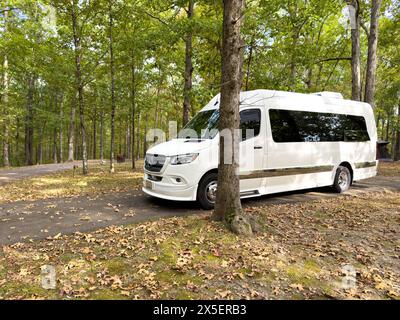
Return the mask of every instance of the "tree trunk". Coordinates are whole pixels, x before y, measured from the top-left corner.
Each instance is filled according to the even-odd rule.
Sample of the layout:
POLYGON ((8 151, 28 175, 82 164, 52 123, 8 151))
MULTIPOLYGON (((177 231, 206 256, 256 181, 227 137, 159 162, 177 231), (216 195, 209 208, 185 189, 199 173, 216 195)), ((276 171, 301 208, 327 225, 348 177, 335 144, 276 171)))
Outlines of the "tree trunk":
POLYGON ((364 101, 368 103, 373 107, 375 107, 374 103, 375 83, 376 76, 377 58, 378 31, 379 27, 378 23, 380 11, 382 0, 372 0, 371 14, 370 19, 370 29, 368 41, 368 53, 365 84, 365 88, 364 101))
POLYGON ((139 159, 140 157, 140 125, 141 115, 139 111, 138 116, 137 132, 136 143, 136 158, 139 159))
POLYGON ((69 126, 68 135, 68 157, 67 161, 70 162, 74 161, 74 150, 75 130, 75 122, 76 102, 76 97, 74 94, 71 107, 70 116, 69 126))
POLYGON ((189 21, 189 28, 187 31, 185 43, 185 62, 184 85, 184 90, 183 94, 184 98, 183 113, 183 126, 189 121, 189 112, 191 108, 191 101, 192 79, 193 68, 192 61, 192 30, 191 21, 193 17, 194 13, 194 0, 189 0, 189 4, 187 12, 187 17, 189 21))
POLYGON ((295 30, 293 30, 292 41, 292 51, 290 65, 290 77, 289 90, 294 91, 295 91, 296 87, 296 58, 297 60, 296 52, 295 48, 296 49, 298 44, 300 31, 299 31, 295 30))
POLYGON ((53 129, 53 153, 52 155, 53 159, 53 163, 56 164, 57 164, 57 128, 56 125, 53 129))
POLYGON ((132 142, 131 146, 131 153, 132 169, 136 169, 135 156, 135 120, 136 116, 135 111, 136 106, 135 103, 136 94, 135 85, 136 87, 135 78, 135 69, 134 52, 132 52, 131 76, 131 103, 132 113, 131 117, 132 123, 132 139, 129 139, 128 143, 132 142))
POLYGON ((243 42, 241 38, 240 30, 243 18, 242 13, 244 2, 243 0, 233 0, 229 1, 224 1, 223 26, 222 63, 220 112, 219 128, 220 136, 218 176, 218 187, 214 214, 213 218, 219 220, 224 220, 232 231, 239 234, 244 234, 248 235, 252 234, 252 227, 243 213, 240 200, 240 191, 239 178, 237 171, 239 168, 239 137, 235 129, 239 129, 240 119, 239 113, 240 95, 242 80, 243 52, 243 42), (221 133, 223 130, 227 132, 225 140, 221 133), (230 143, 225 143, 228 139, 230 143))
POLYGON ((64 97, 64 96, 62 93, 61 96, 59 113, 60 126, 59 129, 59 146, 60 144, 59 151, 59 162, 62 163, 63 161, 63 121, 64 123, 63 115, 64 97))
POLYGON ((43 162, 43 133, 44 129, 42 125, 39 130, 39 140, 37 154, 38 152, 37 158, 37 162, 38 164, 42 164, 43 162))
POLYGON ((19 166, 20 164, 20 129, 20 119, 21 118, 17 117, 16 122, 16 133, 15 137, 16 145, 15 150, 16 148, 16 165, 19 166))
POLYGON ((81 59, 82 55, 81 44, 81 36, 78 32, 78 26, 77 19, 76 6, 75 2, 72 2, 72 8, 71 12, 73 33, 74 46, 75 56, 75 64, 76 68, 75 72, 76 88, 78 95, 78 100, 80 123, 81 135, 82 157, 82 165, 83 173, 85 176, 88 172, 87 150, 86 129, 84 115, 84 107, 83 84, 81 70, 81 59))
POLYGON ((146 112, 145 117, 145 127, 143 143, 143 153, 145 157, 147 150, 147 138, 148 122, 148 115, 146 112))
POLYGON ((247 62, 246 80, 245 85, 245 90, 248 91, 249 89, 249 81, 251 69, 252 58, 253 54, 253 46, 255 45, 254 40, 254 36, 252 36, 250 45, 248 61, 247 62))
MULTIPOLYGON (((58 128, 56 123, 55 122, 53 129, 53 142, 52 153, 53 163, 57 164, 57 134, 58 128)), ((57 114, 58 104, 58 98, 57 94, 55 94, 54 101, 54 115, 57 114)))
MULTIPOLYGON (((3 144, 2 148, 3 156, 3 166, 8 167, 10 166, 9 145, 9 135, 8 112, 8 98, 9 86, 8 63, 8 59, 7 54, 5 54, 3 64, 3 93, 2 97, 3 103, 3 114, 4 118, 3 131, 3 144)), ((8 12, 9 8, 5 6, 5 10, 3 14, 4 18, 4 23, 3 36, 7 32, 8 12)))
POLYGON ((395 134, 396 138, 394 153, 394 157, 393 157, 395 161, 399 161, 400 159, 400 104, 398 105, 397 122, 397 130, 395 134))
POLYGON ((27 102, 26 109, 25 132, 25 165, 33 165, 33 133, 34 135, 33 126, 33 114, 34 94, 34 90, 36 79, 36 75, 30 75, 28 81, 28 87, 27 102))
POLYGON ((97 105, 95 101, 94 111, 93 122, 93 159, 96 159, 97 155, 97 105))
POLYGON ((114 155, 115 133, 115 83, 114 74, 115 72, 113 50, 113 24, 112 5, 111 0, 109 2, 109 47, 110 59, 111 93, 111 130, 110 153, 110 172, 113 173, 114 171, 114 155))
POLYGON ((360 15, 359 0, 348 0, 347 3, 354 8, 354 20, 351 27, 351 36, 352 48, 351 59, 352 81, 352 100, 361 101, 361 72, 360 43, 360 15))
POLYGON ((100 160, 102 164, 104 160, 104 113, 105 112, 101 111, 100 118, 100 160))

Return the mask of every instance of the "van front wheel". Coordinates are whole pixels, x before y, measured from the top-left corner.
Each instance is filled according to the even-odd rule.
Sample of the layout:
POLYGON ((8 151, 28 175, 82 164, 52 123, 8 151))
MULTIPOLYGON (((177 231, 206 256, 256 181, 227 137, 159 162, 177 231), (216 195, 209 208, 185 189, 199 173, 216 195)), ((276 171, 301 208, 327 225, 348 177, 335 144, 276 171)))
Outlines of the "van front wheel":
POLYGON ((207 173, 201 180, 198 186, 197 195, 197 200, 200 204, 203 209, 208 210, 213 209, 215 204, 217 188, 217 183, 218 177, 217 173, 207 173))
POLYGON ((348 168, 343 166, 339 166, 336 172, 336 173, 333 186, 336 192, 341 193, 347 191, 350 187, 352 179, 351 174, 348 168))

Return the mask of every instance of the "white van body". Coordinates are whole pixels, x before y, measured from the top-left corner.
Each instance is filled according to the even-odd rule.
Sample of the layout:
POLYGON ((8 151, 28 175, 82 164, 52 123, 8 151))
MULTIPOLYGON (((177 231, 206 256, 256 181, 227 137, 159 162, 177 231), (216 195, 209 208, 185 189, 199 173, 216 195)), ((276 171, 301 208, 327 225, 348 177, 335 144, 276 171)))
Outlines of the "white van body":
MULTIPOLYGON (((260 117, 256 135, 252 138, 240 142, 239 170, 241 195, 244 198, 295 190, 334 185, 336 172, 340 165, 347 167, 351 174, 351 182, 375 176, 377 172, 376 149, 377 132, 373 111, 370 104, 343 99, 342 94, 326 92, 311 94, 306 94, 268 90, 255 90, 241 93, 240 111, 256 109, 260 117), (286 115, 291 119, 297 119, 312 130, 319 130, 318 126, 325 125, 324 119, 331 121, 353 119, 361 123, 365 120, 364 138, 346 138, 346 135, 357 134, 357 130, 340 130, 334 133, 335 125, 331 125, 333 131, 327 133, 327 139, 318 135, 302 136, 298 127, 292 129, 286 119, 286 115), (343 141, 325 141, 336 134, 338 138, 343 131, 343 141), (245 161, 249 150, 255 153, 252 161, 245 161), (303 123, 305 119, 318 119, 316 124, 303 123), (294 141, 291 140, 291 131, 295 132, 294 141), (270 117, 274 118, 272 126, 270 117)), ((217 133, 213 139, 194 139, 178 138, 154 146, 147 151, 145 162, 143 191, 149 195, 170 200, 193 201, 198 199, 198 189, 200 181, 210 172, 218 172, 219 137, 217 133), (193 161, 182 164, 172 164, 177 155, 193 155, 193 161)), ((218 110, 220 95, 216 95, 199 113, 218 110)))

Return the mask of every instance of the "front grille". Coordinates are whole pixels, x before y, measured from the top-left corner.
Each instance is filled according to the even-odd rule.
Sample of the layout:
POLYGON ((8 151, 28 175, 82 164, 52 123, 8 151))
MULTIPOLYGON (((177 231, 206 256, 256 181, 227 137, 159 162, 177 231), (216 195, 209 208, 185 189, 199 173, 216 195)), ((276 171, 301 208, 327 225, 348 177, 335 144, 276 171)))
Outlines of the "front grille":
POLYGON ((165 162, 166 158, 164 155, 152 154, 146 154, 145 161, 145 169, 149 171, 158 172, 160 172, 165 162))

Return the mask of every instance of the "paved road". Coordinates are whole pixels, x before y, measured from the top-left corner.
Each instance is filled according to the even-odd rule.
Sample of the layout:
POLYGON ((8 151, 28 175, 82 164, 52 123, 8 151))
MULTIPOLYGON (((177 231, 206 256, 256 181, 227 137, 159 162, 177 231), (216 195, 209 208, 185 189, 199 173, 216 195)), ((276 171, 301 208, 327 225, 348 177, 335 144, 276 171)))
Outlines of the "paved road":
POLYGON ((0 169, 0 186, 12 181, 20 179, 28 178, 36 176, 45 175, 51 173, 72 169, 74 165, 81 165, 81 161, 77 161, 73 162, 69 162, 57 164, 34 165, 32 166, 19 167, 7 169, 0 169))
MULTIPOLYGON (((175 202, 152 198, 139 191, 125 193, 115 193, 93 197, 84 197, 64 198, 51 200, 23 201, 0 205, 0 245, 28 241, 32 239, 41 239, 60 234, 68 234, 78 231, 84 232, 94 230, 111 225, 122 225, 150 220, 163 217, 182 216, 193 214, 198 214, 203 212, 195 202, 175 202)), ((243 206, 260 206, 270 204, 278 204, 310 201, 323 198, 330 198, 339 196, 328 188, 317 189, 272 195, 243 200, 243 206)), ((353 195, 362 192, 369 192, 386 189, 400 191, 400 177, 383 177, 379 176, 355 184, 347 194, 353 195)))

